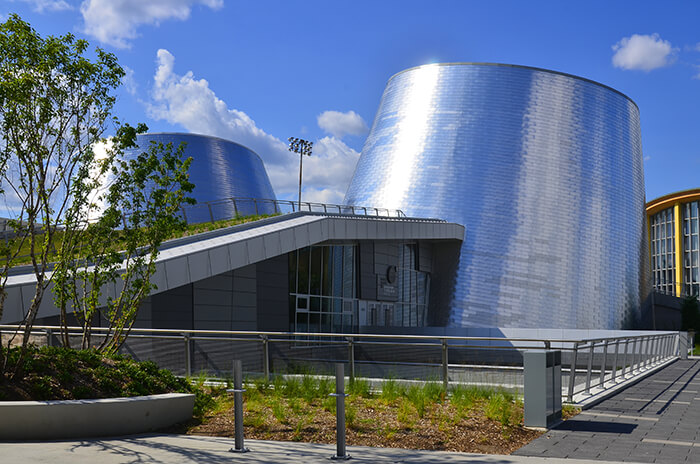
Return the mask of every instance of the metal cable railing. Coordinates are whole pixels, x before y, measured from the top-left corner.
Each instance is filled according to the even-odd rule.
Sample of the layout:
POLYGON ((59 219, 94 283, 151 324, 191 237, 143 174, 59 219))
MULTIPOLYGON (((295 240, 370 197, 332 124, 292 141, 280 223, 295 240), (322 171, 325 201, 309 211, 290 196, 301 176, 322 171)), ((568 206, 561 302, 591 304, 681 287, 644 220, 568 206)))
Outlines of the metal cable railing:
POLYGON ((218 200, 198 203, 181 209, 183 219, 189 223, 215 222, 244 216, 257 215, 287 214, 301 211, 323 213, 384 217, 406 218, 402 210, 394 209, 309 202, 299 202, 288 200, 267 199, 234 197, 218 200))
MULTIPOLYGON (((151 360, 179 375, 189 376, 198 372, 211 376, 230 377, 231 359, 242 359, 246 373, 268 379, 273 375, 304 372, 327 373, 337 361, 347 363, 350 377, 441 380, 446 388, 452 383, 498 386, 523 390, 523 353, 527 350, 558 350, 562 352, 562 395, 568 402, 578 402, 587 397, 604 391, 679 357, 683 332, 659 332, 651 334, 580 340, 557 340, 553 339, 321 333, 153 329, 133 329, 121 351, 138 360, 151 360)), ((34 340, 36 344, 55 344, 60 328, 52 326, 34 326, 34 340)), ((81 335, 80 328, 74 327, 69 330, 71 339, 78 345, 81 335)), ((0 339, 6 338, 17 326, 0 326, 0 339)), ((93 340, 99 342, 106 328, 93 328, 93 340)))

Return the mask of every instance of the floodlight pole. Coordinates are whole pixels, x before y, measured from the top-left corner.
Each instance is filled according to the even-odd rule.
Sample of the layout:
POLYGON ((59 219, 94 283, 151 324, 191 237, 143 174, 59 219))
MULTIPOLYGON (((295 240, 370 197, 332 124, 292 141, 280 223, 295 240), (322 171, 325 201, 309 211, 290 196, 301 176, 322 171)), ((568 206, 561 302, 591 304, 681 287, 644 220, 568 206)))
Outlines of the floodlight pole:
POLYGON ((299 182, 298 205, 299 212, 301 209, 301 201, 302 181, 302 177, 303 155, 310 156, 312 151, 313 142, 298 138, 294 137, 288 137, 289 145, 289 151, 299 153, 300 157, 299 182))

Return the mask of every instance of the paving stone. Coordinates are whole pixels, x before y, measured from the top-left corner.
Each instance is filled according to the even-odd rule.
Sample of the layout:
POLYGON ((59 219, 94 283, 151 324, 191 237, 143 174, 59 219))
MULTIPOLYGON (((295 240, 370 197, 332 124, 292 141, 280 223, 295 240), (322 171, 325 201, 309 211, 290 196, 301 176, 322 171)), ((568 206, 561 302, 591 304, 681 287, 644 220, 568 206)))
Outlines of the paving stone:
POLYGON ((652 443, 641 441, 647 439, 669 441, 688 442, 700 445, 700 399, 700 393, 690 393, 683 390, 700 390, 700 361, 694 360, 679 361, 606 400, 580 415, 564 423, 557 429, 548 432, 549 439, 541 438, 516 451, 517 455, 608 460, 627 462, 644 462, 677 463, 685 462, 700 463, 700 446, 683 446, 676 444, 652 443), (631 401, 624 398, 637 398, 645 401, 631 401), (539 443, 541 439, 547 445, 543 448, 539 443), (697 384, 692 385, 691 379, 697 384), (610 417, 616 415, 625 417, 610 417))

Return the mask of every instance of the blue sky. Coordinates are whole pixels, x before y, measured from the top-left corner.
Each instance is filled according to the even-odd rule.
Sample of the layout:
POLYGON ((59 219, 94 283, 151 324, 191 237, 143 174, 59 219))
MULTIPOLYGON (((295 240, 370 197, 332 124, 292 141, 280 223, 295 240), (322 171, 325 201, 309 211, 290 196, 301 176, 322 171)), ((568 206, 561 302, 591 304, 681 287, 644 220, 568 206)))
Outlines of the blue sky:
POLYGON ((647 200, 677 190, 700 187, 700 2, 667 2, 457 1, 366 0, 339 1, 130 0, 0 0, 0 16, 16 12, 44 35, 71 32, 116 54, 128 73, 115 113, 123 122, 146 122, 152 131, 185 131, 221 136, 251 147, 264 159, 278 198, 295 198, 298 158, 285 150, 288 136, 300 136, 315 142, 314 155, 304 163, 305 200, 341 202, 388 77, 403 69, 431 62, 477 61, 509 63, 547 68, 586 77, 620 90, 639 104, 641 115, 647 200))

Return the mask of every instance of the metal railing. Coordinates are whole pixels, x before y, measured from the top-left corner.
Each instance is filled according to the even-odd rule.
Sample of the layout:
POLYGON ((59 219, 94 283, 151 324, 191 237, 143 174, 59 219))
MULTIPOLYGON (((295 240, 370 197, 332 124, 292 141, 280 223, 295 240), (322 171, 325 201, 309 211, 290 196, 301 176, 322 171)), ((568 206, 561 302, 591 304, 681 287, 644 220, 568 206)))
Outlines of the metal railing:
POLYGON ((576 394, 591 395, 593 387, 605 391, 607 383, 611 386, 640 374, 679 355, 679 333, 661 333, 663 334, 646 335, 585 340, 574 343, 567 390, 567 401, 572 402, 576 394), (576 385, 577 371, 582 371, 585 380, 576 385), (579 361, 585 358, 585 369, 579 369, 579 361))
MULTIPOLYGON (((189 376, 198 372, 220 377, 230 376, 231 359, 241 359, 248 374, 270 379, 271 375, 304 372, 329 373, 337 362, 346 362, 350 377, 441 380, 446 388, 452 383, 475 384, 505 387, 521 391, 523 384, 523 351, 528 350, 562 350, 562 395, 568 402, 577 402, 592 394, 611 388, 619 383, 638 376, 679 356, 680 339, 685 333, 674 332, 580 340, 553 340, 549 339, 400 335, 274 332, 201 330, 133 329, 121 351, 139 360, 151 360, 179 375, 189 376)), ((35 325, 33 342, 37 344, 56 344, 60 327, 35 325)), ((0 339, 6 340, 16 326, 0 326, 0 339)), ((70 328, 71 341, 79 342, 80 328, 70 328)), ((93 328, 93 340, 99 343, 104 328, 93 328)))
POLYGON ((288 200, 267 199, 234 197, 218 200, 198 203, 181 209, 183 219, 189 223, 215 222, 243 216, 256 215, 287 214, 301 211, 323 213, 383 217, 406 218, 402 210, 361 206, 307 202, 299 202, 288 200))

